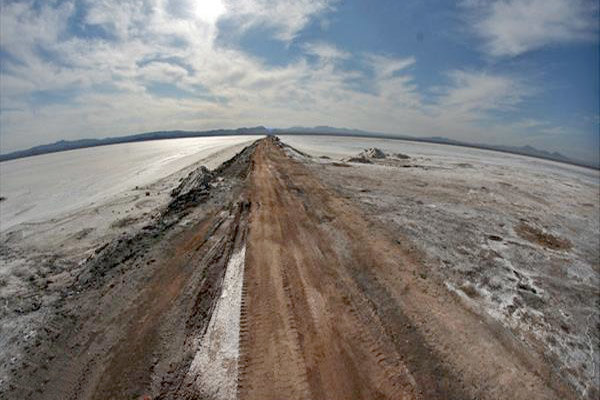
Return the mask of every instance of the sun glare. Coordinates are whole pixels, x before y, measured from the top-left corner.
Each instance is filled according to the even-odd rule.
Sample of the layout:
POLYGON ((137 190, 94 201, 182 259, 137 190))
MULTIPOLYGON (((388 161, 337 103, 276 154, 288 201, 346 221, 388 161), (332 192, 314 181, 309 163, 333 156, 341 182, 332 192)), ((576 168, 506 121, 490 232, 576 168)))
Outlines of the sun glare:
POLYGON ((207 22, 213 23, 217 21, 220 16, 225 13, 226 9, 224 4, 222 0, 197 0, 195 3, 194 10, 196 17, 203 20, 207 22))

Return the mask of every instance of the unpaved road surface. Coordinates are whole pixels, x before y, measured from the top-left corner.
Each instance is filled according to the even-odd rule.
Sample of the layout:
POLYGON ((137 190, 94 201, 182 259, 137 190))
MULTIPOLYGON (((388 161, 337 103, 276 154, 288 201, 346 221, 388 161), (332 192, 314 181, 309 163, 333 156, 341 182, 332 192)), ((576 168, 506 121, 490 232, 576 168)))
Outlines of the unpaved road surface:
POLYGON ((245 399, 305 398, 310 399, 491 398, 550 398, 569 397, 568 391, 559 384, 552 389, 544 364, 502 334, 501 327, 492 326, 466 311, 436 282, 430 282, 420 277, 419 256, 404 248, 384 232, 362 217, 358 209, 317 180, 301 163, 290 159, 276 142, 265 140, 259 145, 255 153, 250 185, 250 196, 253 206, 250 220, 244 289, 245 302, 242 314, 241 369, 239 397, 245 399))
POLYGON ((54 312, 32 346, 27 348, 22 363, 11 370, 10 378, 2 384, 0 396, 12 399, 307 399, 576 399, 572 391, 538 354, 515 339, 501 326, 467 310, 442 282, 425 275, 421 255, 409 242, 399 241, 381 226, 366 217, 357 206, 321 181, 301 162, 289 156, 294 151, 273 138, 266 138, 249 147, 214 172, 191 177, 184 193, 179 192, 160 217, 135 236, 109 244, 88 261, 77 281, 59 293, 54 312), (239 312, 239 320, 226 313, 239 312))

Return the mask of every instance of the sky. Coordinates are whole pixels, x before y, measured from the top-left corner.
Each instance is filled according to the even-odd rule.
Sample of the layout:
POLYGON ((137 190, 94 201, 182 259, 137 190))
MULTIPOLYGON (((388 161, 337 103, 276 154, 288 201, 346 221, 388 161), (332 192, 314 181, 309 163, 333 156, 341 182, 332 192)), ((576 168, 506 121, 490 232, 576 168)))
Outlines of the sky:
POLYGON ((59 140, 114 136, 158 130, 202 130, 260 125, 278 127, 327 125, 402 135, 437 136, 488 144, 529 145, 586 161, 598 162, 600 150, 599 59, 599 0, 377 0, 293 0, 110 0, 18 1, 0 0, 0 153, 5 153, 59 140))

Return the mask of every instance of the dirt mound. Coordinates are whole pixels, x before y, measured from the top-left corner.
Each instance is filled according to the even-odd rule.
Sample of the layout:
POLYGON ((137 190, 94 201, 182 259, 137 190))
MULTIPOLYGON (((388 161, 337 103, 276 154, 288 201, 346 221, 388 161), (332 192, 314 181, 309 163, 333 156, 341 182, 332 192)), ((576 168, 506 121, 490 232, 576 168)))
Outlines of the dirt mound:
POLYGON ((381 150, 377 148, 372 147, 364 150, 356 156, 345 158, 341 161, 369 164, 373 163, 372 159, 373 160, 383 160, 387 158, 386 154, 381 150))
POLYGON ((370 159, 363 157, 350 157, 342 160, 342 161, 347 162, 351 162, 368 164, 372 164, 372 162, 370 159))
POLYGON ((171 191, 171 197, 176 197, 180 195, 184 195, 194 190, 205 190, 208 188, 208 184, 212 178, 211 172, 204 166, 200 166, 200 167, 189 173, 186 177, 182 179, 179 185, 171 191))
POLYGON ((371 158, 378 159, 384 159, 386 158, 386 154, 381 150, 373 147, 374 148, 365 149, 361 154, 363 157, 371 159, 371 158))
POLYGON ((224 178, 230 178, 245 179, 248 173, 252 155, 257 145, 258 141, 246 147, 229 160, 221 164, 218 168, 213 171, 216 176, 221 176, 224 178))
POLYGON ((23 338, 22 359, 15 359, 7 377, 0 377, 0 398, 59 399, 154 398, 168 399, 197 398, 197 392, 188 397, 182 383, 188 372, 200 338, 206 330, 217 301, 222 295, 221 286, 229 259, 239 251, 244 241, 250 204, 244 197, 243 184, 251 164, 253 146, 249 146, 213 172, 201 167, 191 173, 173 190, 171 203, 137 232, 123 235, 98 247, 85 262, 64 272, 66 282, 62 286, 44 278, 43 286, 27 296, 28 304, 11 304, 6 312, 34 314, 45 313, 43 327, 37 330, 32 323, 31 339, 23 338), (42 302, 40 294, 57 298, 53 303, 42 302))

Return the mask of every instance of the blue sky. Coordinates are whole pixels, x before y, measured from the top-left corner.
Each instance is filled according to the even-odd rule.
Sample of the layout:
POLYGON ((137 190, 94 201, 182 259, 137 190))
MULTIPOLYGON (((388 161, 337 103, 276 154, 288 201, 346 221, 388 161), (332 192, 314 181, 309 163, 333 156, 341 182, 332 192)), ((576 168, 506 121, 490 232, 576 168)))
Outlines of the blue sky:
POLYGON ((262 125, 275 127, 327 125, 417 136, 439 136, 484 143, 534 146, 584 160, 599 162, 599 6, 597 0, 487 0, 439 1, 275 0, 141 0, 124 2, 108 0, 18 1, 0 0, 0 149, 2 153, 63 139, 114 136, 154 130, 179 129, 198 130, 262 125))

